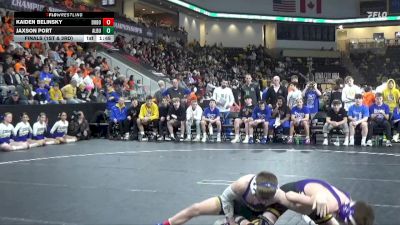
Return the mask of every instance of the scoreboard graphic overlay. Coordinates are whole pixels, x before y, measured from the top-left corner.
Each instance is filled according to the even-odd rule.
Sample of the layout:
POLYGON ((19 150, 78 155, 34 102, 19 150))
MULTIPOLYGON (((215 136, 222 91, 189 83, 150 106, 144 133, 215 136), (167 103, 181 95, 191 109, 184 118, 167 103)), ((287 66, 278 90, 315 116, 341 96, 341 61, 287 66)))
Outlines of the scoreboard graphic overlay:
POLYGON ((114 42, 114 12, 15 12, 14 17, 14 42, 21 42, 30 41, 33 42, 114 42))

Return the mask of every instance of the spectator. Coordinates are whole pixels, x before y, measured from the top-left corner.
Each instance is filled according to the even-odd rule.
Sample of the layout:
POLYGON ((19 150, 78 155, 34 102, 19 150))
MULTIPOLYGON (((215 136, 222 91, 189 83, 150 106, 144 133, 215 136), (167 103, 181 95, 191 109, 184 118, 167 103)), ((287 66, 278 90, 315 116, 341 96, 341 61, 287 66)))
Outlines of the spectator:
POLYGON ((344 105, 342 101, 342 96, 343 80, 340 78, 338 78, 335 82, 333 89, 330 94, 329 98, 329 102, 328 107, 331 107, 333 101, 336 100, 340 100, 342 103, 344 108, 344 105))
POLYGON ((77 84, 75 80, 71 80, 70 84, 69 84, 65 86, 61 89, 64 98, 68 104, 73 104, 82 103, 82 100, 78 99, 77 96, 77 84))
MULTIPOLYGON (((3 71, 3 66, 4 65, 0 64, 0 99, 2 95, 2 97, 6 97, 8 92, 10 91, 11 92, 15 90, 15 86, 7 85, 6 81, 5 80, 5 73, 3 71)), ((1 103, 1 99, 0 101, 1 103)))
MULTIPOLYGON (((392 117, 391 116, 392 127, 394 130, 393 141, 397 143, 398 141, 399 143, 400 129, 400 103, 399 103, 397 107, 394 109, 392 117)), ((400 102, 400 100, 398 101, 400 102)))
POLYGON ((361 94, 361 89, 356 85, 354 85, 354 80, 351 76, 347 76, 345 79, 345 86, 342 91, 342 101, 344 104, 344 108, 347 112, 349 109, 349 107, 355 103, 355 95, 357 94, 361 94))
POLYGON ((78 111, 72 118, 68 128, 68 134, 76 137, 78 141, 81 140, 89 140, 90 138, 91 133, 88 121, 86 119, 83 112, 82 111, 78 111))
POLYGON ((157 103, 160 104, 163 98, 163 94, 166 90, 165 83, 163 80, 159 80, 158 82, 159 90, 155 93, 154 97, 155 97, 157 103))
POLYGON ((33 99, 33 95, 32 86, 31 84, 30 86, 29 79, 26 77, 22 79, 22 84, 17 86, 16 89, 16 91, 18 91, 20 98, 20 100, 24 102, 23 104, 37 104, 37 101, 33 99))
POLYGON ((244 106, 241 110, 239 116, 239 117, 234 120, 234 124, 235 138, 230 142, 235 143, 241 142, 240 141, 240 130, 242 125, 244 124, 245 130, 245 138, 242 143, 249 143, 249 127, 252 120, 253 120, 252 115, 254 108, 253 104, 252 103, 252 98, 249 96, 244 96, 245 101, 245 105, 244 106))
POLYGON ((54 103, 53 101, 52 103, 50 97, 49 92, 45 87, 45 82, 46 81, 42 80, 40 81, 39 82, 39 86, 36 90, 35 93, 36 91, 35 99, 40 103, 38 104, 43 104, 54 103))
POLYGON ((202 108, 199 106, 197 101, 195 100, 191 102, 191 106, 188 107, 186 111, 186 128, 187 136, 186 141, 191 141, 191 128, 194 123, 196 126, 196 138, 192 141, 196 142, 198 142, 200 141, 201 129, 200 123, 202 118, 203 112, 202 108))
POLYGON ((135 97, 131 99, 131 104, 128 109, 127 112, 127 118, 129 122, 129 129, 131 134, 131 138, 134 140, 137 140, 138 136, 138 129, 137 124, 136 122, 139 116, 140 111, 140 107, 138 99, 135 97))
POLYGON ((355 97, 355 104, 350 107, 348 111, 349 126, 350 130, 349 135, 349 146, 354 146, 354 137, 356 127, 361 129, 362 139, 361 144, 362 146, 366 146, 366 142, 368 131, 368 124, 369 110, 366 106, 362 105, 362 95, 360 94, 356 94, 355 97))
POLYGON ((272 110, 271 116, 271 120, 269 122, 269 139, 272 140, 275 132, 278 128, 282 127, 283 129, 283 135, 284 135, 283 139, 287 139, 286 138, 289 133, 290 125, 290 111, 289 107, 285 104, 285 100, 282 96, 278 96, 276 104, 272 110))
POLYGON ((112 107, 111 111, 110 122, 109 129, 110 127, 110 134, 111 132, 113 127, 117 125, 118 124, 119 129, 120 133, 124 135, 124 140, 128 140, 129 138, 129 121, 127 118, 127 108, 125 105, 125 101, 124 97, 120 97, 117 104, 116 105, 112 107))
POLYGON ((309 109, 310 113, 310 119, 313 119, 316 114, 319 110, 319 99, 322 94, 320 90, 318 90, 317 85, 315 82, 310 82, 306 87, 303 92, 303 97, 305 97, 306 105, 309 109))
POLYGON ((227 88, 228 83, 224 78, 221 82, 221 87, 219 87, 215 88, 213 94, 212 98, 216 101, 218 110, 220 111, 222 117, 222 121, 226 124, 228 124, 229 120, 227 120, 230 110, 233 105, 234 101, 234 97, 232 91, 228 86, 227 88))
POLYGON ((383 97, 381 93, 376 93, 376 99, 375 97, 376 102, 369 108, 369 112, 370 116, 368 128, 367 146, 372 146, 372 141, 371 139, 373 135, 374 130, 381 127, 384 128, 384 132, 386 136, 387 140, 386 143, 386 147, 388 147, 392 146, 391 141, 392 140, 391 125, 389 121, 390 117, 390 110, 388 105, 383 103, 383 97))
POLYGON ((172 82, 172 87, 168 88, 163 94, 164 96, 168 96, 170 99, 177 98, 182 99, 186 99, 186 97, 190 92, 190 90, 184 89, 180 87, 179 86, 179 82, 177 79, 173 79, 172 82))
POLYGON ((172 99, 172 105, 169 107, 167 119, 167 125, 170 136, 170 139, 173 141, 177 140, 175 137, 174 132, 174 128, 176 128, 180 126, 180 135, 181 135, 180 139, 184 140, 184 134, 186 117, 185 108, 180 102, 181 100, 177 98, 173 98, 175 99, 172 99))
POLYGON ((22 68, 22 72, 23 70, 25 74, 27 71, 25 62, 25 58, 24 57, 20 57, 20 58, 17 63, 16 63, 14 67, 15 67, 15 71, 19 72, 22 68))
POLYGON ((252 98, 252 102, 254 103, 259 102, 260 98, 260 90, 258 85, 252 82, 252 78, 250 74, 246 74, 245 77, 245 83, 242 85, 241 90, 241 105, 244 105, 244 96, 249 96, 252 98))
POLYGON ((41 71, 39 77, 39 81, 44 81, 45 83, 46 88, 47 88, 52 85, 53 85, 52 81, 54 77, 54 75, 49 71, 49 67, 50 66, 46 65, 43 67, 43 71, 41 71))
POLYGON ((209 132, 211 136, 213 133, 213 127, 214 123, 217 127, 217 142, 221 142, 221 126, 220 113, 218 109, 217 107, 216 109, 216 101, 212 98, 209 103, 209 107, 208 107, 204 110, 201 123, 203 135, 202 142, 206 142, 207 140, 207 133, 206 129, 208 126, 209 132))
POLYGON ((158 133, 159 135, 158 140, 161 141, 165 139, 170 140, 167 136, 166 138, 167 128, 167 119, 169 107, 169 101, 168 97, 164 97, 159 105, 158 104, 159 110, 159 116, 158 133))
POLYGON ((139 130, 139 141, 143 141, 147 140, 144 137, 144 126, 152 125, 154 129, 155 128, 156 128, 155 124, 157 124, 159 118, 159 114, 158 105, 153 102, 152 95, 151 97, 150 95, 146 97, 146 101, 141 107, 138 120, 137 119, 137 123, 139 130))
MULTIPOLYGON (((348 147, 349 143, 349 129, 348 122, 347 113, 342 106, 342 103, 338 100, 334 100, 332 104, 332 108, 328 110, 326 121, 323 128, 323 132, 324 138, 323 145, 328 145, 329 143, 328 136, 331 130, 334 129, 340 129, 345 135, 345 139, 343 145, 348 147)), ((335 142, 336 147, 337 146, 341 145, 340 144, 339 142, 335 142)))
POLYGON ((400 92, 397 88, 396 86, 396 82, 392 79, 389 79, 387 83, 387 87, 384 90, 382 94, 383 94, 383 102, 389 106, 390 110, 390 112, 393 112, 394 108, 396 107, 400 97, 400 92))
POLYGON ((18 84, 15 72, 14 73, 14 68, 12 67, 8 67, 8 68, 4 76, 5 83, 9 86, 14 86, 18 85, 18 84))
MULTIPOLYGON (((372 91, 372 88, 370 86, 366 86, 364 89, 363 98, 363 105, 368 106, 366 107, 370 107, 373 104, 375 103, 375 95, 372 91)), ((381 93, 383 92, 378 92, 381 93)))
POLYGON ((279 76, 274 76, 272 85, 268 90, 263 98, 264 101, 271 107, 276 104, 278 96, 282 96, 285 100, 287 97, 287 89, 283 86, 281 85, 279 76))
POLYGON ((301 90, 299 90, 297 86, 299 84, 295 83, 290 83, 289 88, 287 89, 291 89, 291 92, 288 93, 287 98, 287 103, 289 108, 291 109, 298 104, 295 102, 298 100, 296 99, 302 98, 302 94, 301 90))
MULTIPOLYGON (((290 83, 300 84, 299 83, 298 76, 296 75, 292 75, 290 79, 290 83)), ((294 91, 289 85, 288 90, 288 94, 293 91, 294 91)))
POLYGON ((71 82, 72 80, 76 81, 78 87, 82 85, 84 85, 83 78, 83 71, 79 69, 78 70, 73 76, 72 75, 71 82))
POLYGON ((11 95, 11 96, 6 99, 4 103, 6 105, 26 105, 27 103, 27 102, 20 99, 20 95, 19 95, 18 91, 14 91, 11 95))
POLYGON ((114 88, 110 85, 111 86, 108 86, 107 94, 107 98, 106 109, 109 111, 111 111, 112 107, 117 103, 120 97, 120 94, 116 92, 114 88))
POLYGON ((252 113, 252 117, 253 121, 250 122, 249 129, 249 144, 254 144, 254 140, 253 136, 254 130, 255 129, 261 124, 263 129, 263 137, 261 140, 261 144, 267 144, 268 140, 268 134, 269 122, 271 118, 271 109, 269 106, 268 107, 264 101, 259 101, 259 103, 252 113))
POLYGON ((51 87, 49 93, 51 102, 52 102, 56 104, 64 104, 68 103, 64 100, 61 90, 59 89, 59 85, 58 83, 54 83, 53 87, 51 87))
POLYGON ((15 75, 17 85, 23 84, 22 83, 22 81, 26 74, 26 71, 22 68, 20 68, 15 75))
POLYGON ((310 133, 309 126, 310 120, 309 115, 309 111, 308 107, 304 106, 302 97, 296 100, 297 104, 296 106, 292 108, 291 113, 291 119, 289 136, 288 143, 289 144, 293 143, 293 135, 295 131, 296 128, 300 128, 304 129, 306 137, 305 144, 310 144, 310 133))

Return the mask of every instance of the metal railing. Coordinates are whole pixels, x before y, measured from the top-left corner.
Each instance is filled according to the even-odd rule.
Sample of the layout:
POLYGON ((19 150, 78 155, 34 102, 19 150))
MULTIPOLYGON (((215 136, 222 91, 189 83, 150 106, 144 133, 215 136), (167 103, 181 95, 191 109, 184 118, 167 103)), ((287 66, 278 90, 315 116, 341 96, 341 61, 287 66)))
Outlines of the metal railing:
POLYGON ((396 46, 400 45, 400 39, 374 39, 370 38, 368 39, 353 39, 349 40, 349 48, 352 49, 360 49, 379 48, 384 48, 390 46, 396 46))

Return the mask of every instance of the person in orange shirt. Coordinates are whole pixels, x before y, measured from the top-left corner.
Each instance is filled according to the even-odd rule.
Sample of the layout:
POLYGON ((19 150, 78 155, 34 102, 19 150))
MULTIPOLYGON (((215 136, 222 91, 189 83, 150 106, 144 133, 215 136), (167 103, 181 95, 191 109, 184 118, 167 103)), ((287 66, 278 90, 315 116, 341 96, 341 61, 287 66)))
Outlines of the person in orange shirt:
POLYGON ((375 95, 372 91, 372 88, 369 86, 368 86, 364 88, 364 92, 365 91, 363 95, 363 105, 367 106, 368 107, 369 107, 375 103, 375 95))
POLYGON ((69 46, 67 51, 66 52, 66 53, 68 57, 72 57, 72 55, 74 52, 74 50, 72 46, 69 46))
POLYGON ((101 90, 102 88, 102 80, 100 76, 100 71, 95 71, 95 76, 93 78, 93 82, 95 86, 98 90, 101 90))
POLYGON ((6 22, 4 26, 4 42, 5 46, 11 45, 10 44, 14 38, 13 33, 14 35, 14 30, 12 26, 10 21, 8 22, 6 22))
POLYGON ((71 66, 67 69, 67 74, 68 72, 70 77, 71 77, 76 74, 79 68, 77 68, 79 67, 75 64, 71 66))
POLYGON ((23 57, 21 57, 17 63, 15 65, 15 71, 20 71, 20 69, 24 69, 26 74, 27 70, 26 69, 25 58, 23 57))

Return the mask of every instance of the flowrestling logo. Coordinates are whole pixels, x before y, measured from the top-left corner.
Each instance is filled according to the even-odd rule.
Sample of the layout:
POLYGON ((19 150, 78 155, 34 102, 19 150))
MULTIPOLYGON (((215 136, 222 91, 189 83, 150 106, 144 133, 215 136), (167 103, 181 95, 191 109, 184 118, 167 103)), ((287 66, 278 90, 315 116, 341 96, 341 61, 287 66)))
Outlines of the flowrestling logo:
POLYGON ((385 18, 389 15, 388 14, 387 12, 378 12, 368 11, 367 14, 368 14, 368 18, 385 18))

